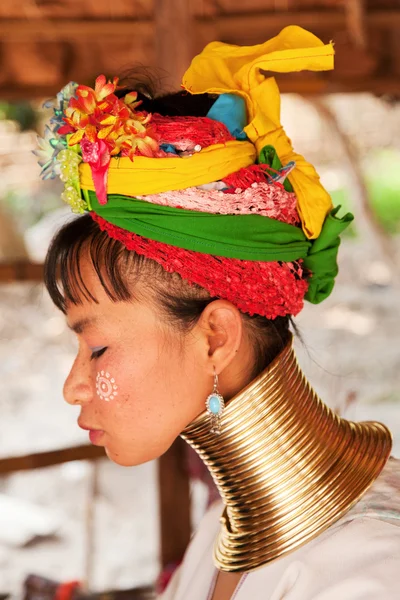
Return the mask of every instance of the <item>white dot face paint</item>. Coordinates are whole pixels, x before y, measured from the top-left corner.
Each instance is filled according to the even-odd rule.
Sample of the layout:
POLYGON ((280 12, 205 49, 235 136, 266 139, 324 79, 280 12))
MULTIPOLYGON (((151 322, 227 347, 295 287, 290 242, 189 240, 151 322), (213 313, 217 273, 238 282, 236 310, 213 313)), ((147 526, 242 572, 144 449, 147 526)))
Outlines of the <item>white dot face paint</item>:
POLYGON ((98 372, 96 378, 96 387, 97 395, 102 399, 108 402, 114 400, 118 393, 118 387, 115 382, 115 379, 111 376, 109 372, 101 370, 103 371, 98 372))

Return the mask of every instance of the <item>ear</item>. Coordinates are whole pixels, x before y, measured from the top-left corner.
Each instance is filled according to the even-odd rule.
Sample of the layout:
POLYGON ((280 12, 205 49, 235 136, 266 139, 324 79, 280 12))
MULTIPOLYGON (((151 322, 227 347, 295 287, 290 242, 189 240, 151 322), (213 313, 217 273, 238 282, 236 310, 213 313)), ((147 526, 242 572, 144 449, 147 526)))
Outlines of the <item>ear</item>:
POLYGON ((204 356, 206 369, 210 375, 214 375, 214 368, 217 376, 230 365, 236 356, 242 343, 243 333, 243 321, 242 316, 238 309, 231 303, 224 300, 219 299, 210 303, 204 310, 199 320, 198 325, 200 327, 207 351, 207 356, 204 356))

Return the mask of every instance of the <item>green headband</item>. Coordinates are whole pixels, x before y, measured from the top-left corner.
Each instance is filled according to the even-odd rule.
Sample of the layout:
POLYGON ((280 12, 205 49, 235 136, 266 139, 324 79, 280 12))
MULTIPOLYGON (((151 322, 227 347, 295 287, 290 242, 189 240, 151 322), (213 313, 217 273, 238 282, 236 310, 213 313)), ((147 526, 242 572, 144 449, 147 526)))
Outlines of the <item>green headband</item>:
POLYGON ((261 215, 224 215, 201 212, 159 205, 120 195, 109 195, 107 205, 100 205, 94 192, 86 191, 85 196, 91 210, 110 223, 129 232, 160 242, 189 250, 216 256, 246 260, 270 262, 275 261, 291 262, 302 258, 304 267, 312 273, 306 299, 314 304, 324 300, 332 290, 338 270, 336 258, 340 241, 340 235, 354 219, 350 212, 341 218, 336 217, 340 207, 336 207, 326 218, 320 236, 315 240, 309 240, 300 228, 261 215))

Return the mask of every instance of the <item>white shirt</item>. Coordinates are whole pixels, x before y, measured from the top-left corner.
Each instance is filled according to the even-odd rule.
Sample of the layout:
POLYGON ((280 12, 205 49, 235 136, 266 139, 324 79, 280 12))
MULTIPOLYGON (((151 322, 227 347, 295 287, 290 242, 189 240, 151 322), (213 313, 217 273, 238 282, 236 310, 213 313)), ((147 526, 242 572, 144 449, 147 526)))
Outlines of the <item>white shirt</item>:
MULTIPOLYGON (((400 600, 400 461, 392 458, 388 462, 379 477, 356 505, 343 517, 318 537, 291 553, 243 576, 231 599, 236 600, 400 600)), ((219 518, 223 511, 222 502, 217 502, 208 511, 188 548, 182 564, 174 575, 161 600, 207 600, 211 598, 217 574, 212 558, 214 542, 220 527, 219 518)))

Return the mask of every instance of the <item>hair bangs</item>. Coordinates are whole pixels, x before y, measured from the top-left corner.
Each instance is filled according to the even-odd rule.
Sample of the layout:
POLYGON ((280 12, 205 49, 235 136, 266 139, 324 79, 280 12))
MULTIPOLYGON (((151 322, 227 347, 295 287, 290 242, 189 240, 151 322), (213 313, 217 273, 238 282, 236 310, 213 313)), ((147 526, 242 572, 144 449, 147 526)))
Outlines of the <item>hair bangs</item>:
POLYGON ((127 276, 133 253, 129 252, 120 242, 109 237, 106 232, 101 231, 99 227, 88 214, 73 220, 63 226, 53 239, 50 246, 45 260, 44 277, 45 285, 53 302, 65 314, 69 303, 76 305, 82 304, 85 300, 91 302, 99 302, 85 280, 82 271, 82 262, 88 258, 107 296, 114 302, 132 300, 132 294, 127 284, 129 280, 127 276))

